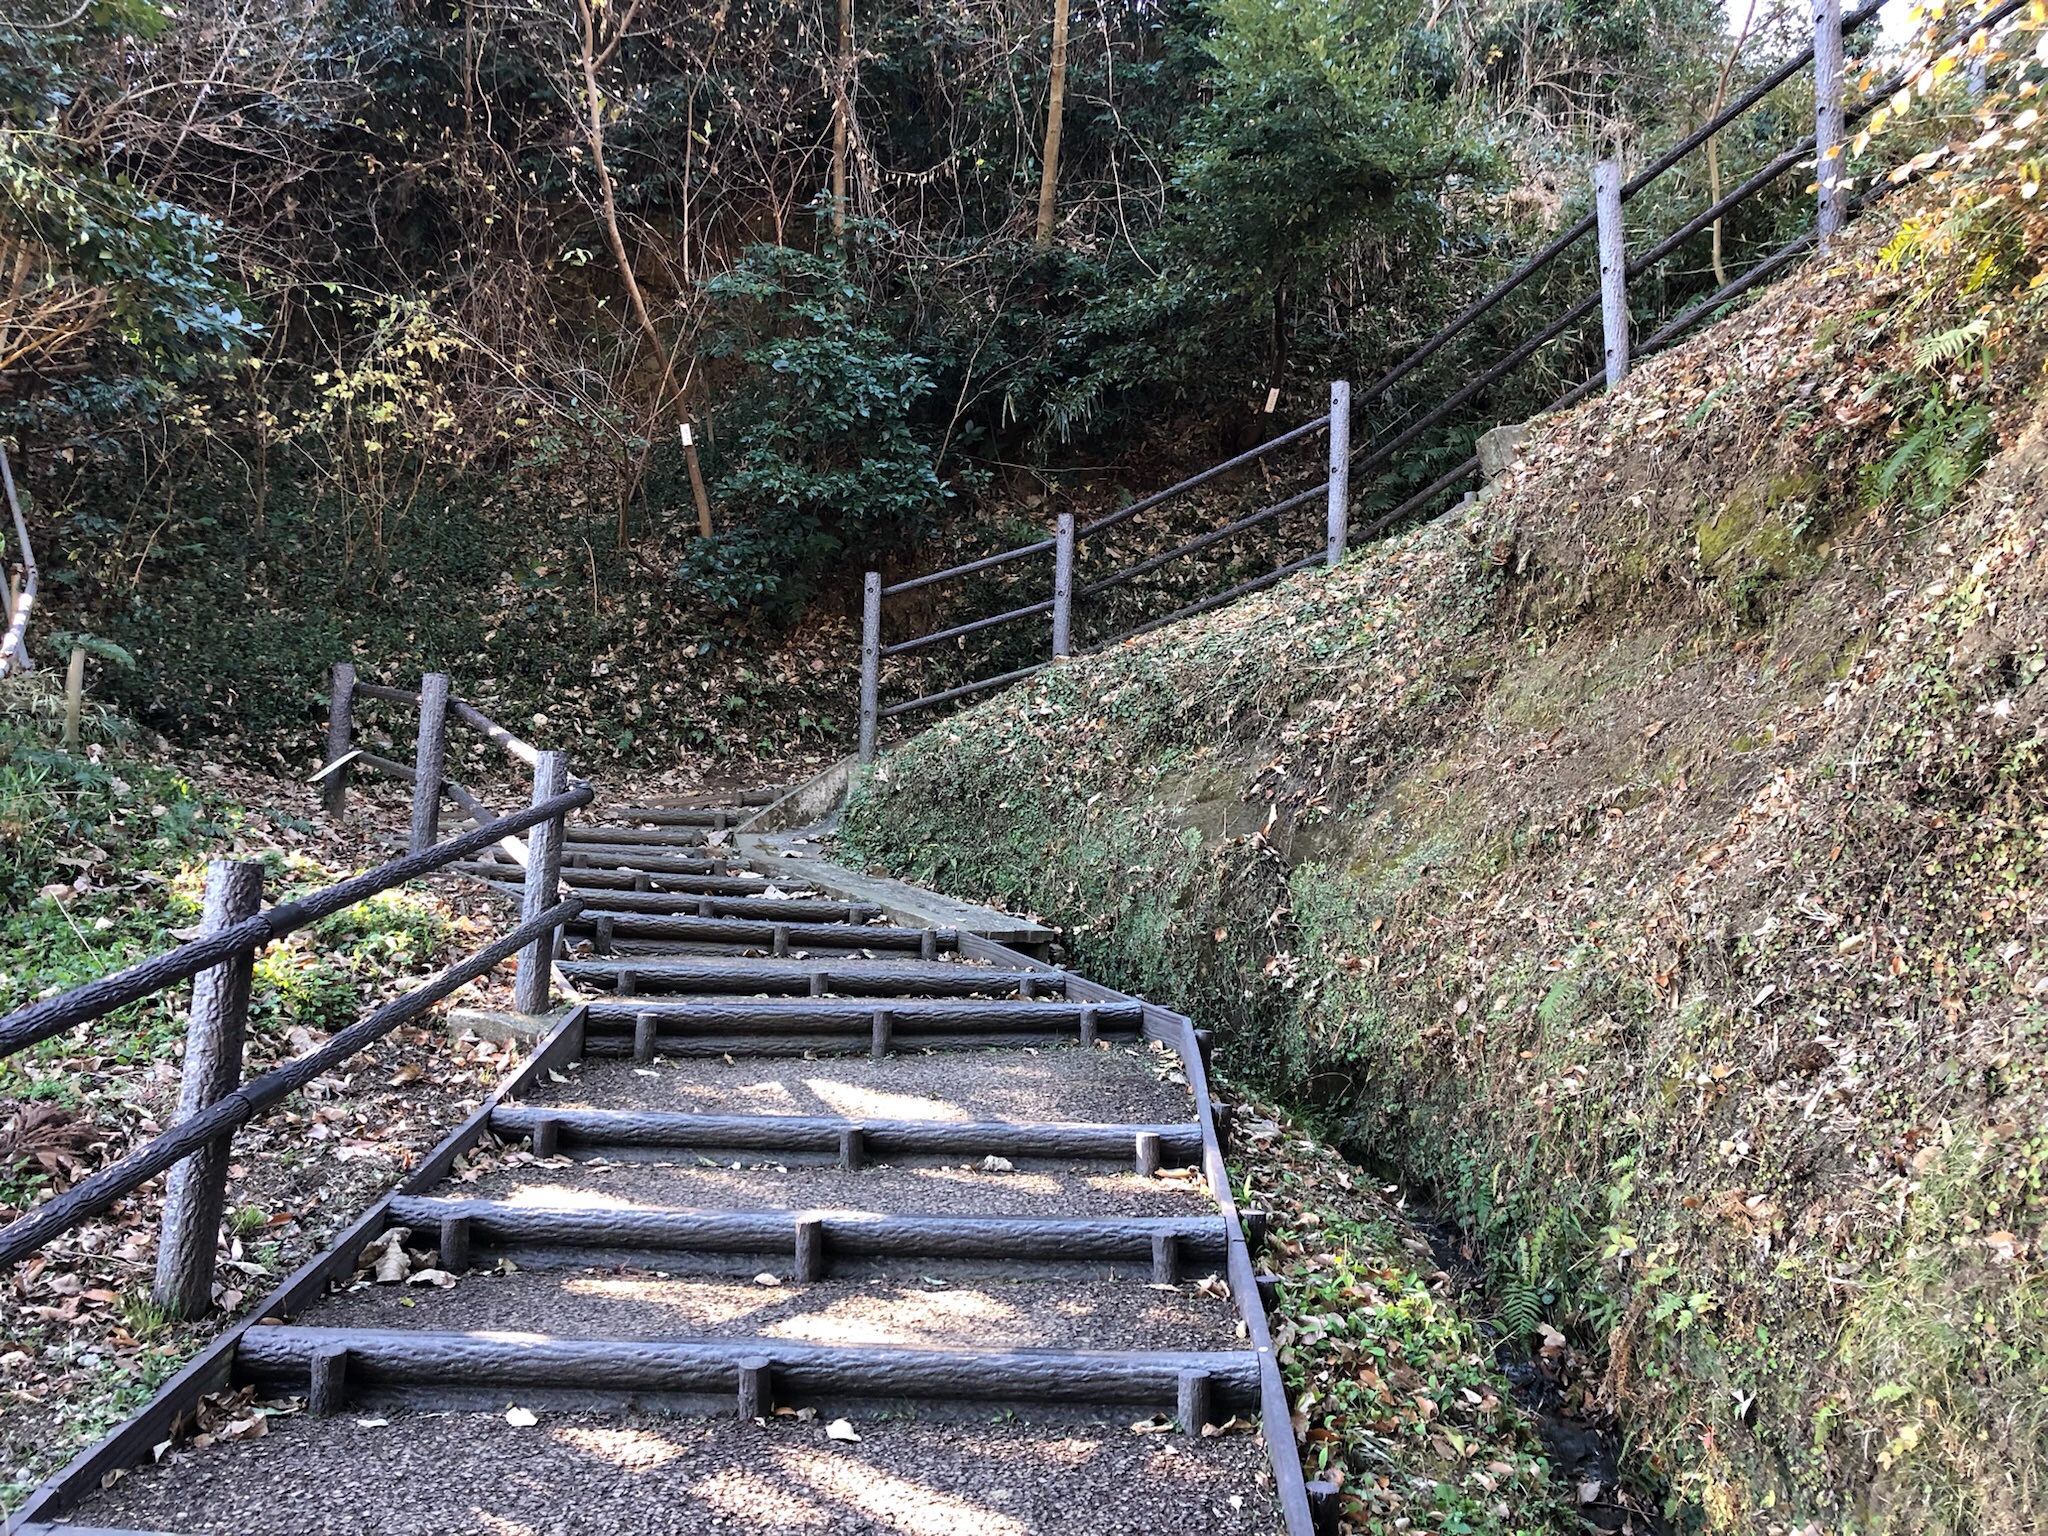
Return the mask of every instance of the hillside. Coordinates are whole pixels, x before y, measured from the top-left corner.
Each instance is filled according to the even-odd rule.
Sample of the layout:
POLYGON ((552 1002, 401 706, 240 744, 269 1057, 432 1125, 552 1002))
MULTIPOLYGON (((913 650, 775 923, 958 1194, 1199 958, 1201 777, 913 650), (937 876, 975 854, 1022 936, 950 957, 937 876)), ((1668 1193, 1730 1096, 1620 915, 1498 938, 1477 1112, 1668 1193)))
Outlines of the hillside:
MULTIPOLYGON (((884 760, 845 817, 850 850, 893 871, 1071 925, 1075 963, 1214 1025, 1223 1068, 1311 1111, 1351 1155, 1429 1194, 1487 1267, 1503 1330, 1519 1352, 1542 1322, 1607 1356, 1599 1399, 1627 1428, 1636 1470, 1686 1523, 1723 1531, 2037 1531, 2048 1448, 2040 1270, 2048 1109, 2048 766, 2048 566, 2038 312, 1972 266, 1996 257, 1934 212, 1859 236, 1604 398, 1536 426, 1522 459, 1475 508, 1193 624, 1056 668, 913 739, 884 760)), ((1373 1431, 1338 1421, 1354 1470, 1373 1464, 1373 1431)))

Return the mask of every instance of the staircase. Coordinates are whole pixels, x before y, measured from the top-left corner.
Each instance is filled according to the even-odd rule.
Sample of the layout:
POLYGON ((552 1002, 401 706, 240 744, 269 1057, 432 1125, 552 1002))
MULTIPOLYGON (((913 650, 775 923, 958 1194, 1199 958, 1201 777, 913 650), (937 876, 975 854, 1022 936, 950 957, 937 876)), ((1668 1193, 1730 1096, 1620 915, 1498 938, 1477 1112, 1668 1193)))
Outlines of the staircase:
MULTIPOLYGON (((739 806, 645 806, 567 827, 563 880, 589 904, 566 928, 557 971, 583 999, 550 1024, 520 1068, 392 1194, 261 1308, 223 1354, 222 1387, 304 1407, 268 1418, 260 1439, 177 1439, 113 1479, 148 1428, 148 1411, 44 1488, 12 1529, 180 1532, 897 1532, 964 1533, 1245 1532, 1309 1536, 1334 1490, 1304 1487, 1253 1262, 1264 1218, 1235 1210, 1223 1161, 1229 1123, 1208 1095, 1204 1034, 1186 1020, 972 931, 1017 925, 1006 913, 945 927, 891 920, 915 902, 848 900, 735 848, 739 806)), ((519 867, 499 856, 459 867, 516 895, 519 867)))

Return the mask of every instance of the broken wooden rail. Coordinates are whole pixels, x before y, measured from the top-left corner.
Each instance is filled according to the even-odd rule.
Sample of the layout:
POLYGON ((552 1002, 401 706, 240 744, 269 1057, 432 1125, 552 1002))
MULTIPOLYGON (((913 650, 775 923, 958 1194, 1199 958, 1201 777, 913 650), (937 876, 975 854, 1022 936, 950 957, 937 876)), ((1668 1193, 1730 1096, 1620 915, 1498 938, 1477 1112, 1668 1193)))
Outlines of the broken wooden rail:
POLYGON ((326 759, 319 775, 325 809, 333 816, 341 815, 352 767, 358 766, 413 787, 414 795, 409 834, 409 851, 419 852, 437 841, 441 796, 452 798, 475 823, 489 819, 489 812, 469 791, 445 778, 447 751, 446 725, 450 715, 502 749, 512 759, 536 770, 544 753, 489 718, 468 701, 454 695, 449 674, 426 673, 418 692, 361 681, 352 662, 337 662, 331 669, 326 759), (415 761, 411 767, 352 746, 356 700, 360 698, 410 705, 419 710, 415 761))
MULTIPOLYGON (((1844 108, 1843 39, 1877 18, 1885 0, 1871 0, 1844 17, 1840 0, 1816 0, 1811 42, 1625 182, 1612 161, 1593 166, 1594 207, 1355 396, 1343 380, 1332 383, 1330 412, 1077 529, 1064 513, 1051 537, 886 585, 877 571, 865 576, 857 749, 862 763, 873 760, 881 722, 929 710, 1029 678, 1074 650, 1072 608, 1319 500, 1327 506, 1325 547, 1078 648, 1098 650, 1208 612, 1320 564, 1336 565, 1353 541, 1378 535, 1437 505, 1480 471, 1478 454, 1469 455, 1359 528, 1350 527, 1350 486, 1360 476, 1385 480, 1435 431, 1449 430, 1491 388, 1599 311, 1604 365, 1544 409, 1559 410, 1623 379, 1632 363, 1664 348, 1840 229, 1845 217, 1870 200, 1845 197, 1840 169, 1846 132, 1917 78, 1925 63, 1915 60, 1844 108), (1330 450, 1327 477, 1257 511, 1077 586, 1074 565, 1087 538, 1326 428, 1330 450), (1684 307, 1639 345, 1633 345, 1630 294, 1651 270, 1791 171, 1816 162, 1816 227, 1761 255, 1748 271, 1684 307), (1807 70, 1815 77, 1814 129, 1632 259, 1627 256, 1623 206, 1807 70), (1393 405, 1397 387, 1505 301, 1591 237, 1598 239, 1598 281, 1592 290, 1436 400, 1417 399, 1389 412, 1374 438, 1353 449, 1349 433, 1355 410, 1393 405), (883 663, 941 643, 968 639, 1012 622, 1051 615, 1051 643, 1036 660, 888 704, 881 699, 883 663), (1056 556, 1049 595, 884 644, 884 600, 1048 554, 1056 556)), ((1936 57, 1970 46, 2023 9, 2027 0, 2001 0, 1961 22, 1936 57)))

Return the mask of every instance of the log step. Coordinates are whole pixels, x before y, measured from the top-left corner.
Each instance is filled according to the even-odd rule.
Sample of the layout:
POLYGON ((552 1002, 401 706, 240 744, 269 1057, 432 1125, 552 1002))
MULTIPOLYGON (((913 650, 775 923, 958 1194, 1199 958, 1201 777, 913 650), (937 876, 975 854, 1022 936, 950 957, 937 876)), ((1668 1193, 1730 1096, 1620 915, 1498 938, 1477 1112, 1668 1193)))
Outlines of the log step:
POLYGON ((721 807, 620 807, 606 809, 602 813, 609 824, 639 824, 662 827, 686 827, 723 829, 744 819, 745 812, 721 807))
MULTIPOLYGON (((635 891, 628 876, 617 888, 591 888, 591 904, 609 912, 669 916, 738 918, 790 922, 869 924, 883 915, 883 907, 872 903, 852 903, 804 897, 718 894, 710 892, 635 891)), ((620 880, 616 872, 605 872, 608 879, 620 880)), ((584 876, 571 883, 581 890, 584 876)))
POLYGON ((1063 973, 963 965, 876 964, 871 968, 797 962, 696 960, 674 961, 642 959, 564 961, 559 970, 574 983, 608 987, 627 996, 643 992, 733 993, 883 996, 957 996, 1000 995, 1026 988, 1063 996, 1066 979, 1063 973))
POLYGON ((1100 1261, 1152 1262, 1154 1279, 1174 1283, 1181 1262, 1216 1265, 1225 1257, 1226 1228, 1222 1217, 1109 1218, 961 1217, 834 1212, 621 1208, 551 1208, 473 1199, 398 1196, 391 1201, 390 1220, 424 1234, 443 1233, 443 1266, 451 1264, 448 1234, 459 1230, 460 1251, 477 1247, 572 1248, 684 1253, 808 1255, 811 1271, 798 1279, 823 1279, 835 1257, 1006 1260, 1037 1263, 1100 1261), (1171 1256, 1163 1267, 1175 1272, 1159 1274, 1162 1251, 1171 1256))
POLYGON ((638 851, 628 848, 611 848, 595 845, 570 845, 564 849, 563 868, 565 873, 579 879, 583 871, 623 870, 682 876, 719 876, 727 878, 745 878, 744 873, 734 860, 676 857, 661 851, 638 851))
POLYGON ((736 1412, 750 1385, 752 1416, 776 1406, 884 1399, 1110 1406, 1176 1410, 1191 1380, 1200 1383, 1211 1410, 1258 1410, 1258 1358, 1251 1350, 1169 1352, 937 1350, 809 1345, 773 1338, 684 1341, 597 1340, 283 1325, 251 1328, 239 1341, 234 1375, 273 1394, 306 1394, 317 1369, 325 1387, 321 1406, 332 1412, 350 1402, 418 1401, 500 1407, 510 1390, 536 1406, 697 1406, 714 1397, 736 1412))
MULTIPOLYGON (((764 1029, 798 1034, 870 1029, 878 1006, 851 999, 763 998, 727 1002, 652 996, 591 1001, 586 1016, 586 1042, 621 1033, 630 1037, 642 1015, 653 1015, 659 1037, 700 1031, 764 1029)), ((972 1031, 1038 1030, 1073 1037, 1091 1009, 1099 1032, 1133 1033, 1143 1029, 1143 1006, 1135 1002, 1083 1003, 1027 1001, 1004 999, 906 999, 887 1003, 892 1031, 901 1037, 972 1031)))
MULTIPOLYGON (((758 895, 769 883, 766 877, 735 871, 731 862, 719 860, 663 860, 665 866, 680 866, 652 872, 638 872, 629 869, 589 868, 565 855, 562 876, 576 889, 636 890, 642 874, 654 890, 697 894, 758 895)), ((460 873, 517 884, 523 877, 523 868, 509 859, 458 861, 445 867, 460 873)))
POLYGON ((850 1137, 853 1163, 880 1157, 1017 1157, 1133 1163, 1141 1173, 1150 1173, 1164 1163, 1197 1164, 1202 1153, 1199 1124, 1103 1124, 1071 1122, 893 1120, 771 1115, 720 1116, 670 1112, 613 1111, 505 1105, 492 1112, 491 1130, 504 1138, 533 1140, 536 1153, 547 1156, 565 1144, 586 1147, 697 1148, 836 1156, 846 1162, 850 1137))
POLYGON ((565 829, 565 844, 571 847, 586 846, 629 846, 663 850, 704 846, 707 840, 705 832, 699 829, 682 828, 667 830, 613 827, 571 823, 565 829))
POLYGON ((598 935, 602 943, 608 937, 700 943, 811 948, 864 948, 912 951, 948 951, 958 948, 958 931, 842 922, 772 922, 750 919, 651 915, 610 907, 586 910, 563 926, 572 932, 598 935))
MULTIPOLYGON (((587 1056, 599 1059, 632 1057, 636 1059, 701 1060, 724 1058, 827 1058, 874 1055, 871 1035, 865 1031, 830 1034, 785 1034, 770 1032, 659 1038, 644 1058, 632 1038, 615 1036, 588 1045, 587 1056)), ((909 1040, 896 1039, 885 1052, 958 1053, 985 1051, 1052 1050, 1075 1045, 1075 1033, 1019 1031, 1006 1033, 929 1034, 909 1040)))

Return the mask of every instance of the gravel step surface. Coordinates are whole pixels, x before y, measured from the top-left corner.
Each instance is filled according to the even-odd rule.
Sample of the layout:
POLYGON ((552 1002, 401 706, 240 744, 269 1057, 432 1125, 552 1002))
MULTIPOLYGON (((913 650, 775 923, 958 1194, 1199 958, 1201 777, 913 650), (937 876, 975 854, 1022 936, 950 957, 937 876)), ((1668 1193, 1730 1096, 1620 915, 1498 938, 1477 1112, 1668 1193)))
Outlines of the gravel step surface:
POLYGON ((708 1165, 692 1162, 563 1162, 559 1167, 529 1162, 495 1169, 473 1180, 439 1185, 434 1193, 451 1197, 505 1200, 540 1206, 632 1206, 734 1210, 826 1210, 947 1215, 1091 1216, 1154 1216, 1214 1214, 1215 1205, 1199 1182, 1079 1168, 988 1172, 962 1165, 901 1168, 874 1163, 855 1173, 834 1167, 745 1163, 708 1165))
POLYGON ((413 1329, 450 1332, 517 1331, 576 1338, 692 1339, 755 1336, 832 1345, 951 1349, 1226 1350, 1240 1348, 1236 1315, 1226 1300, 1201 1293, 1191 1280, 1172 1290, 1153 1289, 1134 1264, 1129 1279, 1094 1282, 990 1281, 932 1286, 917 1279, 766 1285, 747 1279, 666 1278, 657 1269, 541 1271, 469 1275, 447 1290, 425 1285, 380 1285, 330 1296, 300 1317, 309 1326, 413 1329))
POLYGON ((1262 1441, 1251 1433, 1194 1440, 1175 1434, 1137 1436, 1124 1426, 937 1425, 897 1419, 857 1421, 858 1444, 828 1440, 824 1424, 779 1420, 768 1425, 678 1417, 545 1414, 535 1426, 514 1429, 496 1414, 392 1415, 274 1418, 265 1438, 170 1452, 89 1499, 75 1517, 80 1523, 238 1536, 469 1536, 939 1536, 1266 1536, 1280 1528, 1262 1441))
POLYGON ((861 1057, 697 1059, 667 1057, 645 1067, 616 1059, 590 1058, 568 1084, 545 1083, 523 1102, 563 1107, 721 1114, 789 1115, 881 1119, 1060 1121, 1146 1124, 1188 1121, 1195 1112, 1186 1084, 1160 1075, 1179 1076, 1175 1059, 1156 1053, 1074 1048, 892 1054, 879 1063, 861 1057))

